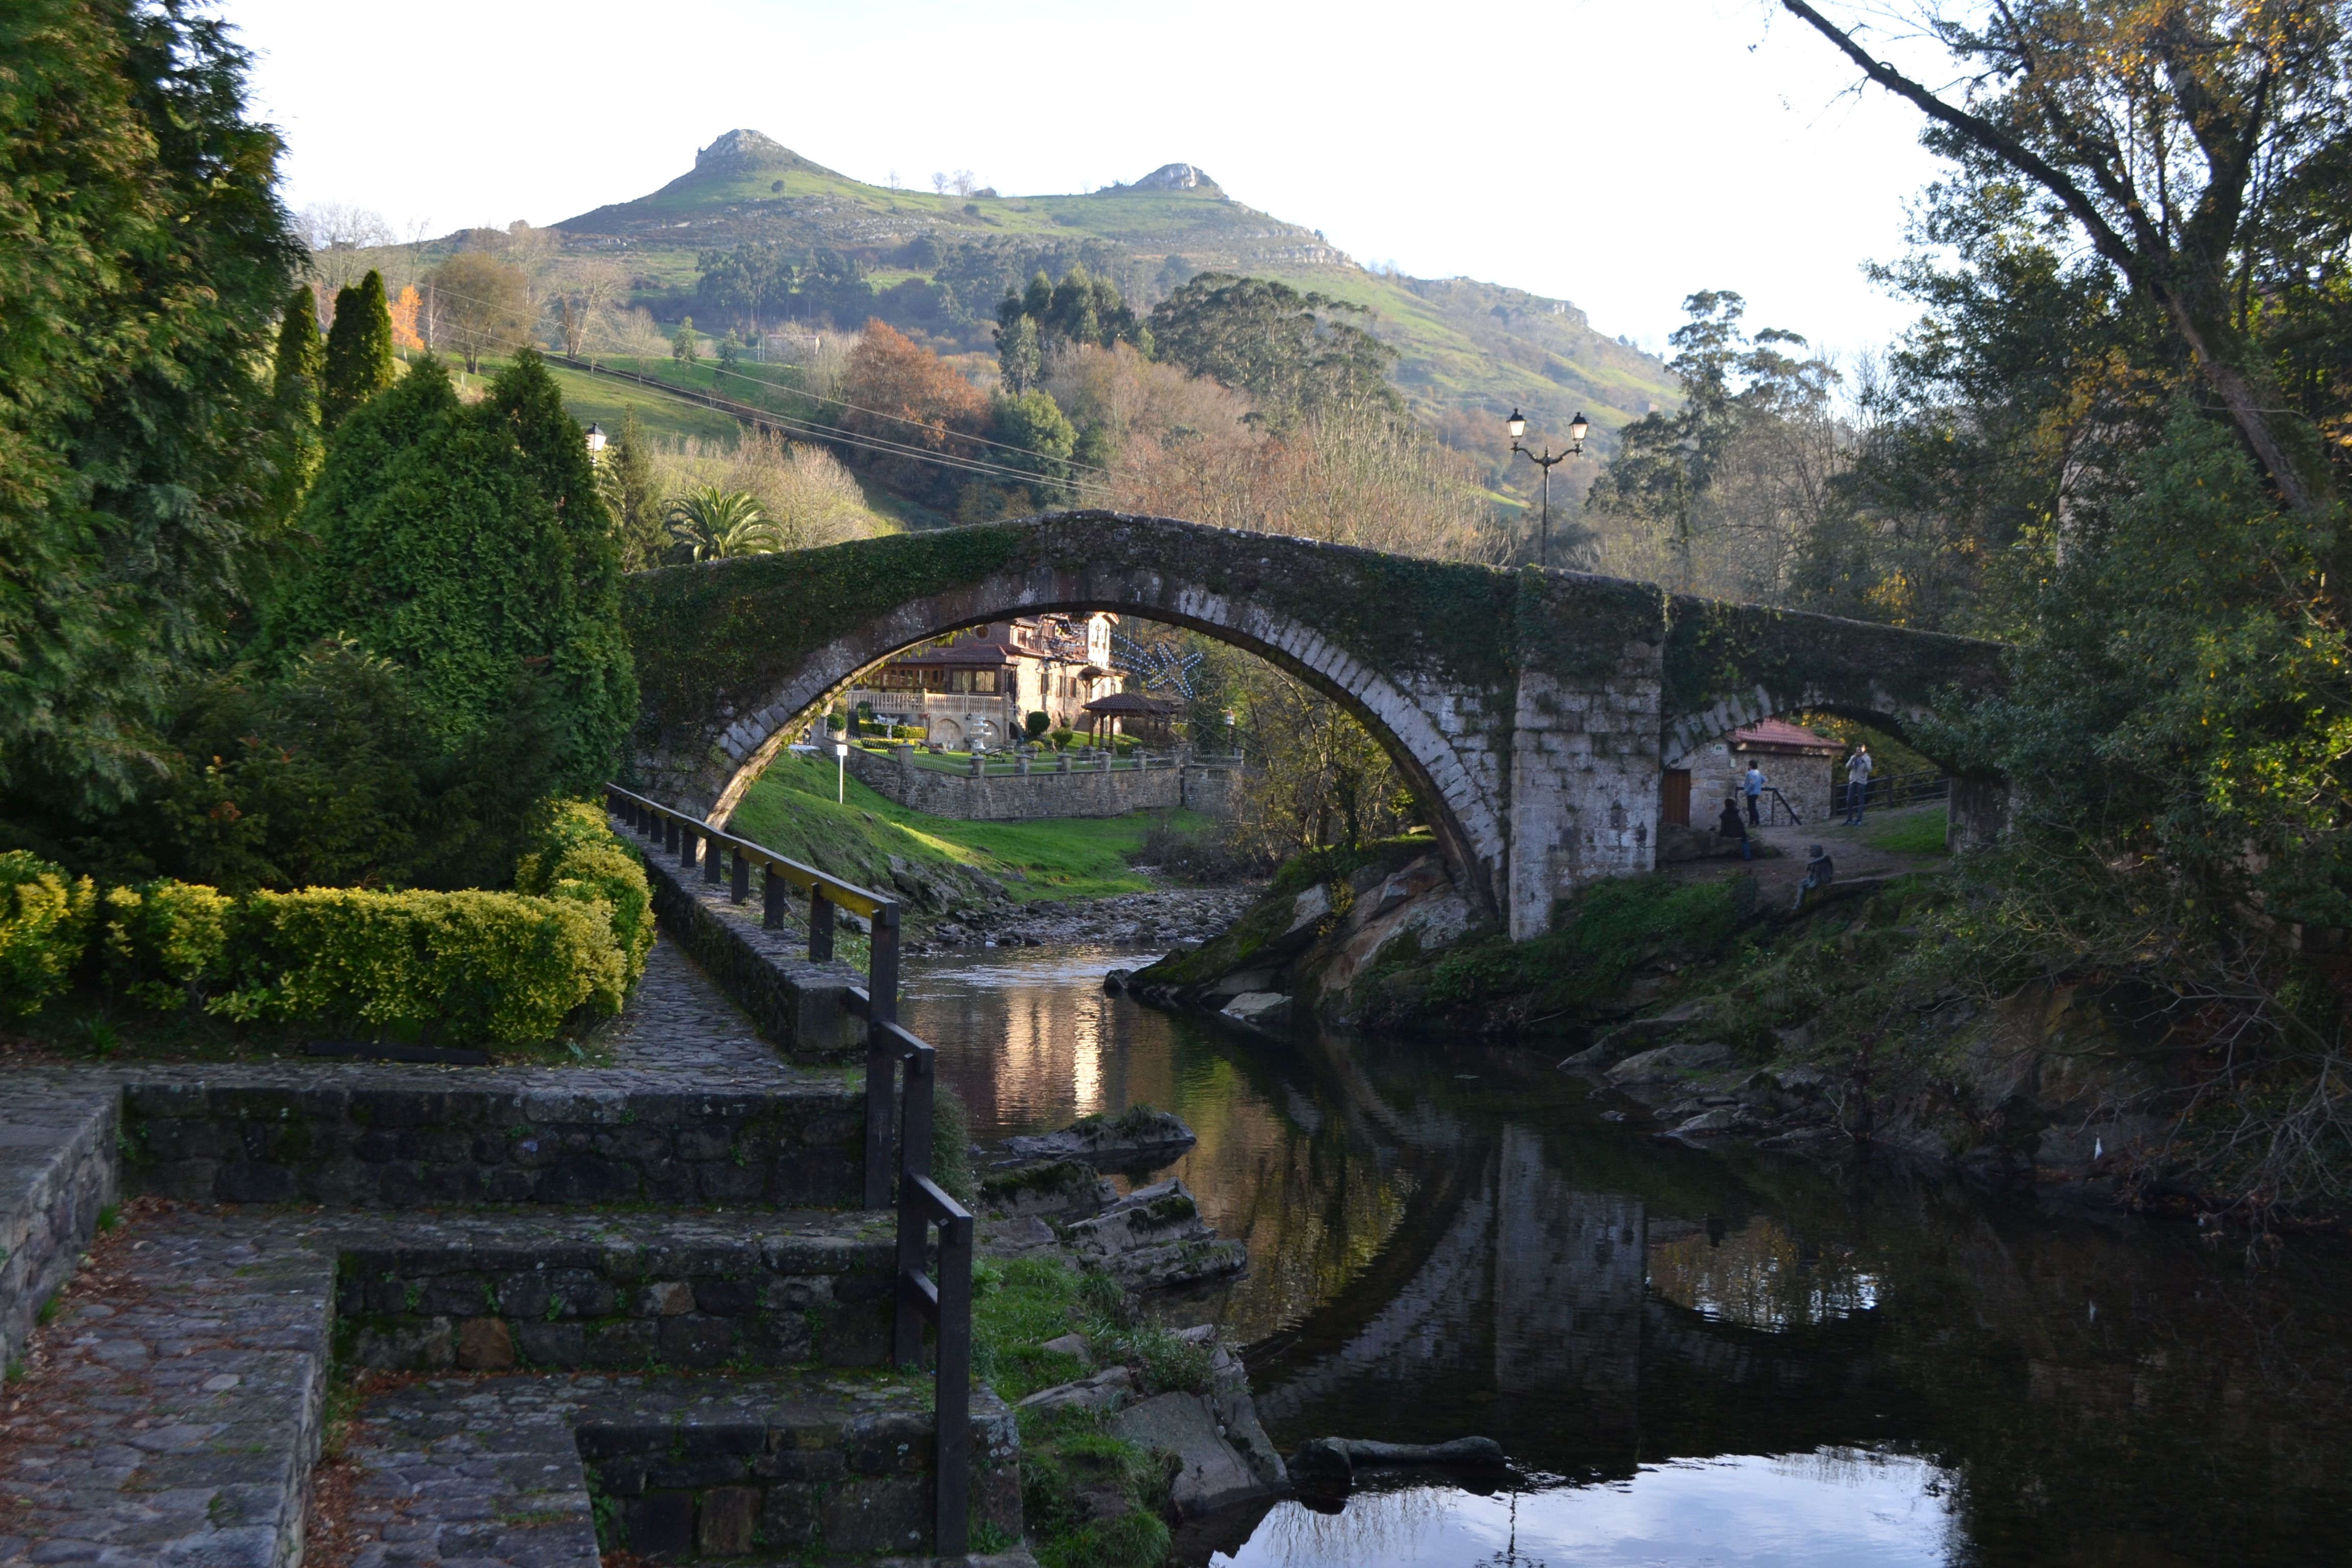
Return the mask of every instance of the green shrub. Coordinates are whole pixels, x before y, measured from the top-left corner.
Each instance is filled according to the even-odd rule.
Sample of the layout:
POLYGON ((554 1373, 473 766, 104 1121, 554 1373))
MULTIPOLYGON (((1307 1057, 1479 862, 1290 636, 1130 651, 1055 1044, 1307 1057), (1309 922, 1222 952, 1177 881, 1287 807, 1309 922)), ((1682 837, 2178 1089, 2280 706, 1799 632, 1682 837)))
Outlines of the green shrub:
POLYGON ((641 863, 612 831, 600 807, 583 802, 558 803, 537 847, 522 857, 516 868, 515 891, 528 895, 566 899, 602 906, 624 960, 626 987, 633 989, 643 972, 656 935, 650 891, 641 863))
POLYGON ((0 1011, 28 1016, 66 987, 85 949, 95 900, 92 885, 87 877, 69 881, 62 870, 26 851, 0 853, 0 1011))
POLYGON ((257 893, 239 903, 230 926, 237 989, 208 1004, 212 1011, 240 1019, 341 1026, 370 1035, 431 1037, 446 1043, 521 1044, 551 1039, 576 1012, 594 1016, 617 1013, 626 995, 626 964, 609 921, 591 901, 484 891, 376 893, 355 889, 316 889, 296 893, 257 893))
POLYGON ((206 991, 227 980, 229 970, 229 923, 235 902, 212 887, 169 880, 110 888, 102 897, 106 954, 110 974, 130 997, 161 1010, 201 1003, 206 991))
POLYGON ((1747 928, 1758 907, 1757 883, 1748 877, 1719 882, 1685 882, 1656 875, 1593 882, 1557 902, 1549 932, 1516 944, 1498 936, 1456 945, 1436 963, 1427 994, 1438 1008, 1524 995, 1531 1013, 1567 1016, 1617 998, 1643 965, 1665 955, 1683 966, 1720 957, 1747 928))

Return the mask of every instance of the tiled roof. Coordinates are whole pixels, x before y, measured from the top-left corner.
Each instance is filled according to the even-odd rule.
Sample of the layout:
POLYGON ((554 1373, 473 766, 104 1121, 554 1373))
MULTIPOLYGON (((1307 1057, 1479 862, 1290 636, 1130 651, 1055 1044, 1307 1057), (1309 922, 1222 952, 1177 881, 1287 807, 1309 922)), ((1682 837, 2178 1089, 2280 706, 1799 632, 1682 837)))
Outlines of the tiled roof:
POLYGON ((1756 724, 1734 731, 1731 740, 1735 746, 1748 745, 1792 748, 1818 748, 1832 751, 1841 750, 1843 743, 1777 718, 1768 718, 1756 724))

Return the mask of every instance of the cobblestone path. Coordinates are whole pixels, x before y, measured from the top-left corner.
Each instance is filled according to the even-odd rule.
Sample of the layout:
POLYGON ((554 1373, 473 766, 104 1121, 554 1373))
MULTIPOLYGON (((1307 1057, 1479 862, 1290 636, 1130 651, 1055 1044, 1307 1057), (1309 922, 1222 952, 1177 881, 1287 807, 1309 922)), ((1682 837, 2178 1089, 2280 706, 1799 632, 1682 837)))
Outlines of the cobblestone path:
POLYGON ((602 1029, 599 1038, 611 1048, 614 1068, 751 1079, 798 1076, 757 1033, 751 1020, 664 933, 652 949, 644 975, 623 1013, 602 1029))
POLYGON ((102 1237, 37 1343, 36 1362, 0 1402, 0 1563, 91 1563, 111 1568, 202 1563, 207 1568, 263 1568, 290 1560, 301 1542, 304 1480, 316 1450, 334 1259, 277 1236, 265 1219, 178 1212, 102 1237))

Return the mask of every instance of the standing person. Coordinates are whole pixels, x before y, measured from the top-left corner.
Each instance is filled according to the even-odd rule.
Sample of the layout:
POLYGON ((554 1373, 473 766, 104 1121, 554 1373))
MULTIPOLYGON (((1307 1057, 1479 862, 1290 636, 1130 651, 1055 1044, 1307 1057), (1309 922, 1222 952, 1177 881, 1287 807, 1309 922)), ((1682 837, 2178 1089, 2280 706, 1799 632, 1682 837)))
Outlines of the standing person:
POLYGON ((1761 794, 1767 784, 1766 777, 1757 762, 1751 759, 1744 776, 1743 786, 1747 803, 1748 823, 1751 826, 1760 826, 1759 806, 1761 794))
POLYGON ((1719 820, 1718 836, 1738 840, 1743 859, 1753 859, 1752 843, 1741 820, 1738 805, 1734 798, 1727 797, 1719 820))
POLYGON ((1874 764, 1865 742, 1860 745, 1847 763, 1848 826, 1860 826, 1863 822, 1869 782, 1874 770, 1874 764))

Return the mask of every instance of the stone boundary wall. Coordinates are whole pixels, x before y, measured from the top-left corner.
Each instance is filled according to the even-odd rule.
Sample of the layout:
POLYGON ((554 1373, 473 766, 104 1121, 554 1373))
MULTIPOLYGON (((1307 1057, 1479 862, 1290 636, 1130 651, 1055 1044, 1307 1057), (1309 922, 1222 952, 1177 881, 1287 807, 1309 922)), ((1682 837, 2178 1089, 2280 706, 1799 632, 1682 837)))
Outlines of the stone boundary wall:
POLYGON ((755 1204, 781 1207, 850 1207, 862 1201, 863 1089, 813 1088, 787 1092, 666 1090, 621 1085, 553 1090, 424 1086, 411 1080, 381 1086, 131 1083, 122 1095, 131 1179, 142 1191, 192 1202, 291 1203, 379 1208, 468 1205, 755 1204))
MULTIPOLYGON (((698 1409, 672 1422, 648 1420, 634 1410, 615 1418, 592 1407, 579 1419, 574 1435, 592 1495, 613 1500, 621 1533, 632 1551, 657 1562, 822 1550, 829 1562, 887 1553, 892 1563, 930 1563, 918 1549, 931 1537, 936 1444, 932 1418, 906 1410, 866 1410, 837 1400, 822 1405, 796 1389, 778 1391, 761 1408, 698 1409)), ((1017 1541, 1023 1530, 1018 1432, 1012 1412, 983 1383, 971 1391, 970 1518, 1017 1541)), ((976 1555, 955 1563, 998 1562, 976 1555)))
POLYGON ((1065 774, 1045 764, 1026 775, 992 773, 980 778, 915 765, 853 746, 847 759, 848 772, 894 803, 929 815, 961 820, 1016 820, 1109 817, 1141 810, 1171 810, 1186 804, 1187 778, 1196 770, 1187 767, 1087 771, 1073 761, 1073 771, 1065 774))
POLYGON ((888 1358, 895 1255, 888 1216, 811 1213, 761 1216, 761 1224, 800 1222, 791 1232, 764 1234, 716 1222, 673 1221, 617 1235, 627 1224, 561 1237, 461 1221, 322 1237, 340 1252, 336 1302, 341 1354, 355 1366, 394 1371, 612 1370, 656 1365, 707 1371, 732 1365, 779 1367, 816 1360, 832 1366, 881 1366, 888 1358))
POLYGON ((16 1359, 44 1305, 71 1272, 83 1248, 95 1234, 100 1213, 117 1197, 116 1137, 119 1121, 118 1095, 110 1089, 81 1096, 11 1093, 0 1111, 0 1363, 16 1359))
POLYGON ((704 884, 698 868, 679 867, 671 858, 657 854, 615 820, 614 832, 642 854, 658 921, 699 968, 750 1016, 761 1034, 794 1061, 807 1063, 863 1059, 865 1026, 845 1005, 849 988, 863 985, 863 977, 845 964, 813 963, 806 955, 806 902, 796 908, 794 923, 776 931, 764 929, 759 881, 744 904, 732 903, 727 884, 704 884))

